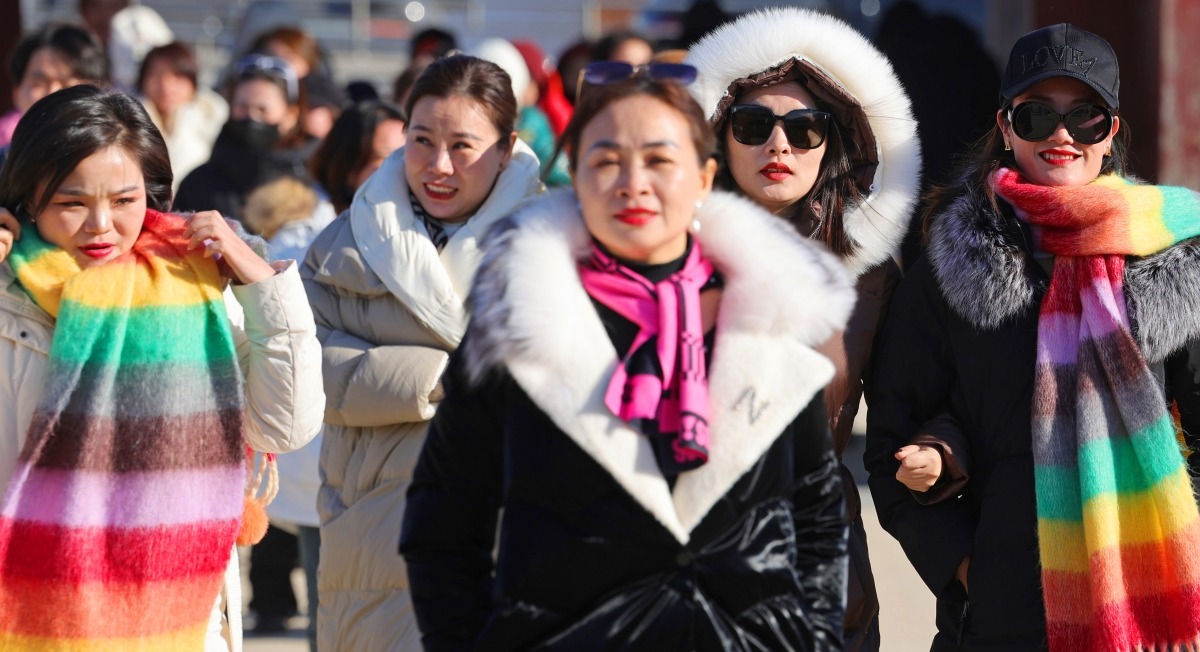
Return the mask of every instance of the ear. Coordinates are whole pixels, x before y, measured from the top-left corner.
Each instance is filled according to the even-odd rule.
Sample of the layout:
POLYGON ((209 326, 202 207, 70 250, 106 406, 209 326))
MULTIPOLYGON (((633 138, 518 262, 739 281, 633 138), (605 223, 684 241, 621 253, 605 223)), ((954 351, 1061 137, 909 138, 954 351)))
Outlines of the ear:
POLYGON ((706 199, 713 189, 714 180, 718 169, 716 158, 710 157, 702 164, 700 171, 701 177, 701 193, 699 199, 706 199))
POLYGON ((518 138, 518 133, 514 130, 509 134, 507 147, 505 149, 502 155, 501 164, 502 168, 506 166, 511 158, 513 152, 518 138))
POLYGON ((1108 139, 1110 145, 1112 140, 1118 132, 1121 124, 1120 117, 1113 115, 1113 125, 1110 133, 1108 139))
POLYGON ((1005 140, 1005 144, 1011 146, 1011 140, 1013 136, 1010 126, 1005 118, 1005 110, 1002 108, 996 112, 996 122, 1003 135, 1005 140))

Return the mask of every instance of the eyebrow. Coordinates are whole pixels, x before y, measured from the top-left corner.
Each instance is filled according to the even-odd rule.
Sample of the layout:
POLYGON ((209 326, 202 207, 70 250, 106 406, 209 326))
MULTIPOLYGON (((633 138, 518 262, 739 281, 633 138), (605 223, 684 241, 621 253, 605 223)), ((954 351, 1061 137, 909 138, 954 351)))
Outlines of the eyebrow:
MULTIPOLYGON (((610 150, 619 150, 624 148, 613 140, 602 140, 596 142, 588 148, 588 152, 599 149, 610 150)), ((679 148, 679 145, 673 141, 666 140, 656 141, 644 144, 638 149, 643 150, 653 149, 661 147, 679 148)))
MULTIPOLYGON (((59 189, 53 193, 57 195, 80 196, 86 196, 91 194, 80 188, 72 188, 64 187, 59 189)), ((141 186, 134 185, 123 188, 111 193, 110 196, 124 194, 136 191, 141 189, 141 186)))
MULTIPOLYGON (((450 135, 455 138, 464 138, 479 141, 483 141, 483 138, 470 132, 460 131, 458 132, 454 132, 450 135)), ((431 132, 434 130, 430 128, 419 124, 414 123, 410 125, 410 130, 416 131, 431 132)))

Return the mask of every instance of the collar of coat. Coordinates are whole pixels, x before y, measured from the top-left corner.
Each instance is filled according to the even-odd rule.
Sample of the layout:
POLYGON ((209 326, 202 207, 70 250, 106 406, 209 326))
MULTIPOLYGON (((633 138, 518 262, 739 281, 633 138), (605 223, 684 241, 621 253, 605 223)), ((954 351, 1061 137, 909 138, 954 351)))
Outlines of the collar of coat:
POLYGON ((715 345, 709 374, 712 444, 708 463, 679 477, 672 493, 658 468, 647 438, 613 415, 603 403, 604 392, 619 359, 578 276, 577 262, 588 255, 590 241, 573 192, 565 191, 549 194, 498 225, 493 233, 471 295, 471 327, 463 350, 472 375, 477 378, 496 366, 504 367, 538 407, 683 544, 708 511, 760 457, 833 375, 833 365, 812 348, 843 327, 855 300, 851 279, 834 257, 749 201, 715 191, 698 212, 696 237, 725 282, 717 319, 715 345))
MULTIPOLYGON (((980 330, 992 330, 1018 318, 1038 300, 1047 281, 1031 267, 1038 265, 1005 222, 1006 218, 992 209, 982 189, 971 187, 935 219, 930 230, 927 252, 936 280, 949 306, 963 319, 980 330)), ((1124 281, 1125 293, 1135 333, 1148 362, 1159 362, 1200 335, 1200 281, 1200 237, 1180 243, 1148 258, 1128 258, 1124 281)))
POLYGON ((731 102, 731 86, 794 61, 822 79, 829 101, 848 110, 841 120, 861 126, 851 132, 863 151, 863 163, 873 167, 869 182, 861 181, 863 200, 843 216, 845 233, 857 248, 843 261, 855 277, 898 254, 899 246, 908 228, 919 187, 921 167, 920 144, 909 98, 886 57, 859 32, 836 17, 806 9, 783 7, 752 11, 713 31, 690 48, 685 62, 697 67, 699 76, 689 89, 710 119, 721 105, 731 102))
POLYGON ((366 263, 390 291, 412 314, 451 348, 456 348, 464 332, 467 314, 463 303, 482 256, 480 241, 495 222, 512 212, 541 190, 540 167, 536 156, 526 144, 518 140, 508 164, 500 174, 491 192, 479 209, 449 240, 439 254, 423 224, 412 212, 404 170, 404 147, 391 154, 357 191, 351 205, 349 218, 356 245, 366 263))

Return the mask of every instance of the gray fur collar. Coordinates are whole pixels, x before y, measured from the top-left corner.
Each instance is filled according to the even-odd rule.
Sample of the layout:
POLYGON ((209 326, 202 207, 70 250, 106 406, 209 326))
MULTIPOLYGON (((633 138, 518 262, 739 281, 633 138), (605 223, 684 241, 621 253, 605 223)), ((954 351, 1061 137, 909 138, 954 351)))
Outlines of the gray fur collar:
POLYGON ((672 492, 658 469, 647 439, 607 411, 602 397, 617 362, 617 355, 578 277, 576 262, 588 254, 590 241, 572 192, 547 194, 494 229, 471 293, 471 322, 462 349, 474 377, 503 366, 541 410, 683 544, 711 507, 752 467, 776 438, 832 376, 833 364, 812 349, 845 325, 855 299, 851 279, 837 259, 746 199, 714 192, 698 213, 697 241, 724 278, 709 385, 713 441, 708 464, 680 476, 672 492))
MULTIPOLYGON (((992 209, 981 189, 972 188, 935 219, 930 231, 927 253, 939 286, 950 307, 966 321, 982 331, 995 329, 1017 318, 1041 297, 1047 280, 1033 269, 1037 264, 1023 246, 1005 225, 1005 218, 992 209)), ((1151 363, 1160 361, 1200 335, 1200 272, 1200 238, 1186 241, 1153 256, 1129 259, 1125 274, 1125 290, 1134 329, 1146 359, 1151 363)))

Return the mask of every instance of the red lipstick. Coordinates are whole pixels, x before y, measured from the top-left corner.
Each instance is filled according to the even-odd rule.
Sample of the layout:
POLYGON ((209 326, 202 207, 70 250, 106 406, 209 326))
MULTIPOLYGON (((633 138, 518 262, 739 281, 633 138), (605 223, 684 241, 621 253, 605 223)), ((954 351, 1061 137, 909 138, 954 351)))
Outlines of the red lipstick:
POLYGON ((90 257, 98 259, 108 256, 114 249, 113 243, 95 243, 81 246, 79 248, 84 254, 90 257))
POLYGON ((1059 166, 1067 165, 1073 162, 1081 156, 1077 153, 1072 151, 1060 149, 1050 149, 1039 152, 1039 158, 1050 165, 1059 166))
POLYGON ((646 208, 636 207, 625 209, 615 214, 616 219, 627 224, 638 226, 648 223, 655 218, 658 214, 657 212, 646 208))
POLYGON ((782 181, 792 175, 792 170, 784 164, 775 162, 766 165, 760 169, 760 174, 770 180, 777 182, 782 181))

